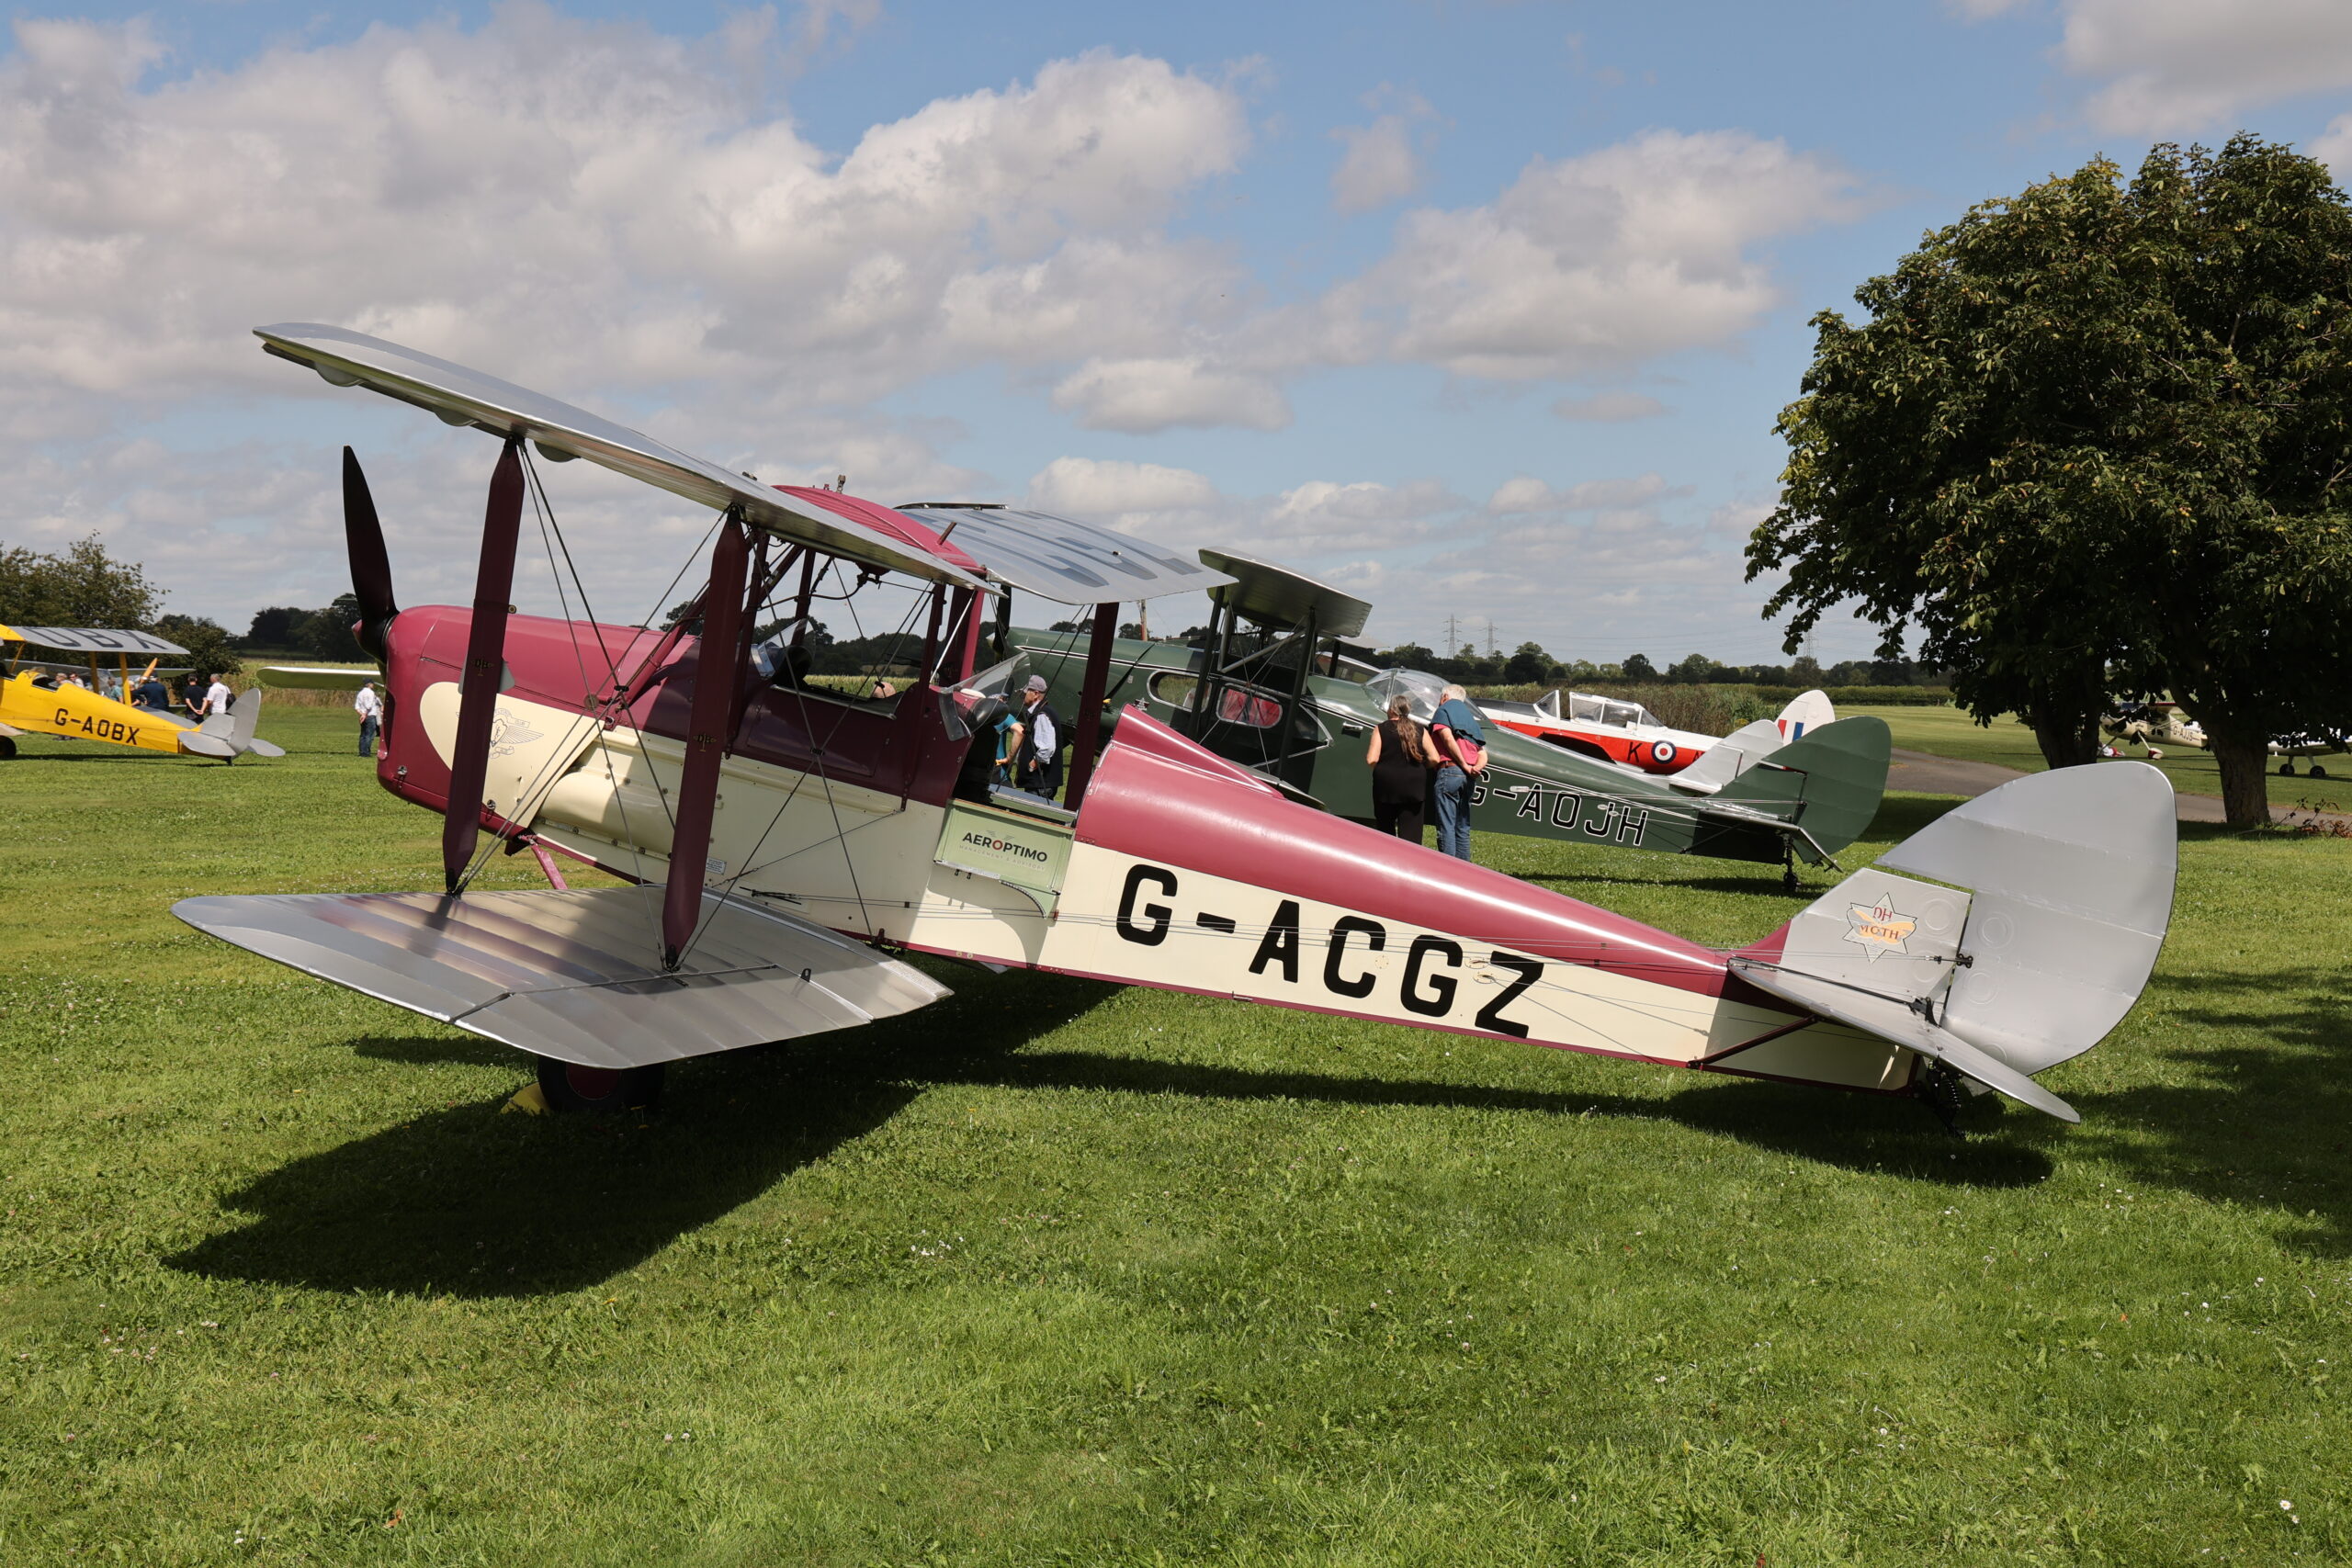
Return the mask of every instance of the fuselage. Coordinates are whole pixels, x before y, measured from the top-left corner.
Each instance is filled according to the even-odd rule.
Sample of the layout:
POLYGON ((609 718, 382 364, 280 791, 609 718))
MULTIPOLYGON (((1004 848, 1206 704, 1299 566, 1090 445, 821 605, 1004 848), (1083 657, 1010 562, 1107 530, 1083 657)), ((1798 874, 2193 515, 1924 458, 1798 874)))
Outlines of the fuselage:
MULTIPOLYGON (((721 773, 703 882, 855 937, 922 952, 1634 1058, 1883 1091, 1905 1088, 1917 1059, 1904 1048, 1792 1009, 1733 975, 1723 953, 1287 799, 1268 779, 1205 750, 1139 709, 1127 710, 1077 813, 1013 791, 965 799, 956 790, 972 740, 955 688, 920 685, 879 702, 808 687, 768 685, 752 691, 721 773)), ((484 825, 641 882, 664 882, 699 650, 688 638, 626 710, 601 711, 601 696, 636 682, 662 639, 644 630, 513 616, 491 740, 484 825)), ((390 625, 384 787, 429 809, 446 808, 469 613, 434 607, 403 612, 390 625)))
MULTIPOLYGON (((203 738, 159 711, 131 705, 55 676, 25 671, 0 682, 0 724, 22 731, 173 753, 203 751, 203 738), (187 744, 189 737, 197 737, 198 745, 187 744)), ((216 754, 229 755, 224 746, 216 754)))
POLYGON ((1553 713, 1541 705, 1489 701, 1479 704, 1480 711, 1496 723, 1529 739, 1592 755, 1657 777, 1679 773, 1699 759, 1720 738, 1676 729, 1659 723, 1640 705, 1577 694, 1566 694, 1565 713, 1553 713))

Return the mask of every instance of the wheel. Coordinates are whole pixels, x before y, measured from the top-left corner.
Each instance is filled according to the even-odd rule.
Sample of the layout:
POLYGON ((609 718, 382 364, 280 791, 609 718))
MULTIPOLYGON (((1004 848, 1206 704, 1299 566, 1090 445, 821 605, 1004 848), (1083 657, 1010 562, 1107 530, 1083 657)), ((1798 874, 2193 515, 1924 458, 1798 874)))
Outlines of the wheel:
POLYGON ((0 736, 0 761, 13 759, 17 754, 17 750, 14 737, 0 736))
POLYGON ((658 1101, 664 1077, 664 1064, 656 1064, 622 1069, 591 1067, 543 1056, 537 1058, 538 1085, 549 1110, 558 1112, 614 1112, 651 1108, 658 1101))
POLYGON ((2280 776, 2295 777, 2295 770, 2291 758, 2280 764, 2277 771, 2280 776))
POLYGON ((2319 778, 2325 778, 2329 776, 2324 766, 2315 762, 2307 769, 2309 777, 2319 778))

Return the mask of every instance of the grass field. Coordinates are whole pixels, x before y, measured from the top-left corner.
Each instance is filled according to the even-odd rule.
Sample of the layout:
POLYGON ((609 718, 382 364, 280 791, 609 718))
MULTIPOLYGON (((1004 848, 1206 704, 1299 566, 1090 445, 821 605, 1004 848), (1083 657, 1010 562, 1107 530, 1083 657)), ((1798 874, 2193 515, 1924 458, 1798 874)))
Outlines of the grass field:
MULTIPOLYGON (((2013 716, 2006 716, 1984 728, 1956 707, 1904 707, 1840 709, 1841 716, 1868 713, 1887 720, 1895 746, 1962 760, 1985 761, 2027 771, 2040 771, 2046 766, 2030 730, 2013 716)), ((2296 759, 2297 776, 2286 777, 2272 773, 2267 780, 2269 800, 2274 807, 2304 807, 2335 813, 2352 811, 2352 756, 2316 759, 2331 776, 2312 779, 2305 772, 2312 759, 2296 759)), ((2179 793, 2221 796, 2218 765, 2210 751, 2184 746, 2158 746, 2165 754, 2158 763, 2179 793)))
MULTIPOLYGON (((2345 1176, 2352 844, 2185 829, 2176 932, 2148 997, 2106 1046, 2046 1076, 2086 1116, 2074 1129, 2012 1109, 1954 1144, 1917 1107, 1180 997, 943 967, 954 998, 886 1026, 683 1066, 658 1116, 620 1122, 500 1116, 524 1059, 195 936, 167 912, 188 893, 434 886, 438 821, 379 792, 341 715, 311 709, 266 726, 293 754, 227 767, 35 740, 1 770, 0 1058, 14 1087, 0 1174, 0 1555, 6 1562, 1756 1564, 2323 1562, 2351 1551, 2352 1184, 2345 1176)), ((1794 911, 1771 871, 1487 838, 1492 863, 1713 942, 1754 938, 1794 911)), ((1945 803, 1894 797, 1876 832, 1907 833, 1945 803)))

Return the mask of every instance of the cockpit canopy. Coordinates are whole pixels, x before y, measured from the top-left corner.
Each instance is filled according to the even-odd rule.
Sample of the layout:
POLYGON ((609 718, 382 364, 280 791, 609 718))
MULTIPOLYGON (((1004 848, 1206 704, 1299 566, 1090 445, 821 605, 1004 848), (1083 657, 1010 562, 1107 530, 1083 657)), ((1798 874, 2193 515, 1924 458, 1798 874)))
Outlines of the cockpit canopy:
POLYGON ((1553 718, 1619 728, 1663 728, 1663 723, 1642 705, 1591 694, 1555 690, 1537 701, 1537 708, 1553 718))

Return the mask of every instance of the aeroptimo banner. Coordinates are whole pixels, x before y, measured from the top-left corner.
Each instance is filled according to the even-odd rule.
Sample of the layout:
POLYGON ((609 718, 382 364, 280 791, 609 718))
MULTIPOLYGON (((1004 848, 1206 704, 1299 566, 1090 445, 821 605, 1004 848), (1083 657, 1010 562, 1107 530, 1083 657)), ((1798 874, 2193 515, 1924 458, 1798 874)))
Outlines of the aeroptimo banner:
POLYGON ((952 803, 947 812, 936 858, 943 863, 978 873, 1035 891, 1053 893, 1060 890, 1069 854, 1070 836, 1068 829, 959 802, 952 803))

